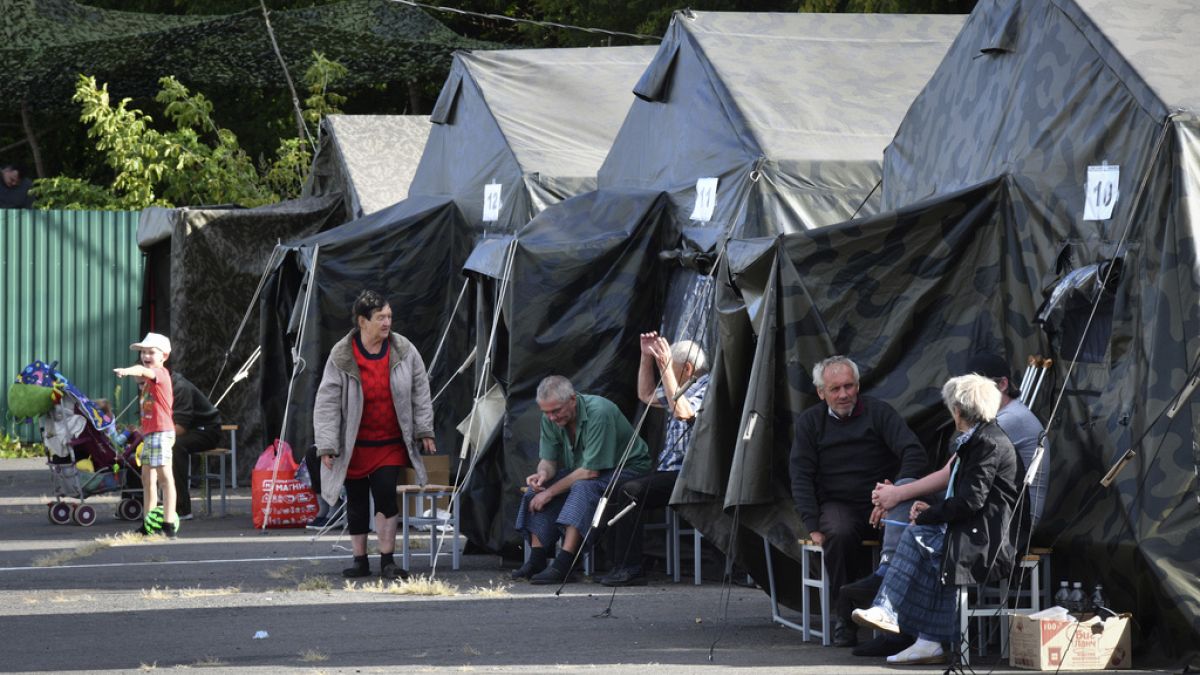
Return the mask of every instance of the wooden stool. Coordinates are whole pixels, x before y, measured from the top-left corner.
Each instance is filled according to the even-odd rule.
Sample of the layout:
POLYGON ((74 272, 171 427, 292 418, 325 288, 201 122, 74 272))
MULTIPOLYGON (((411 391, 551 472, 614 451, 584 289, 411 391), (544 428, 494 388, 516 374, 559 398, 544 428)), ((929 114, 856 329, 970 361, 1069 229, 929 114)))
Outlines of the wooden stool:
POLYGON ((202 470, 199 475, 203 487, 205 506, 205 515, 211 517, 212 513, 212 493, 210 481, 215 479, 220 489, 221 517, 226 516, 226 458, 231 455, 231 450, 227 448, 215 448, 209 450, 193 453, 193 457, 200 458, 202 470), (210 459, 218 459, 218 470, 215 474, 211 469, 210 459))

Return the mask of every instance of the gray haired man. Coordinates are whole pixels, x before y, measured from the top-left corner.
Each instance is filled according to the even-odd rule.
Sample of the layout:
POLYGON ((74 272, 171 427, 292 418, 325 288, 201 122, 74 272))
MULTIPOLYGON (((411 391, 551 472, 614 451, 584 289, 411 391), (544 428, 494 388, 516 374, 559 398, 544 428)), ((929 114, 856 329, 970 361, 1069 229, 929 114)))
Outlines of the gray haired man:
MULTIPOLYGON (((833 356, 818 363, 813 370, 813 381, 822 402, 797 415, 790 459, 791 484, 795 507, 813 542, 821 547, 835 606, 842 585, 869 572, 869 558, 861 542, 875 533, 868 521, 873 507, 870 495, 878 482, 923 476, 927 462, 926 451, 898 413, 885 402, 859 393, 859 372, 857 364, 843 356, 833 356)), ((839 619, 834 632, 834 642, 848 647, 854 643, 855 626, 839 619)))

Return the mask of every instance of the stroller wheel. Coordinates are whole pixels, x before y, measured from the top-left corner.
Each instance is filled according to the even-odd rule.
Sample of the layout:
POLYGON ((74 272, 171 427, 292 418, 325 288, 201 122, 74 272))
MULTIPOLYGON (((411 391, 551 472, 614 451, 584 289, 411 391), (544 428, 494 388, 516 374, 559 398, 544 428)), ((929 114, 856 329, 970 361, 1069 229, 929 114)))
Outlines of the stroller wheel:
POLYGON ((141 520, 143 511, 142 503, 134 499, 128 498, 120 501, 118 505, 118 516, 124 520, 133 521, 137 521, 141 520))
POLYGON ((50 521, 54 524, 61 525, 66 524, 72 520, 72 505, 65 502, 55 502, 49 506, 48 516, 50 521))
POLYGON ((94 508, 89 505, 79 505, 74 514, 74 519, 77 524, 84 527, 91 526, 96 520, 96 513, 94 508))

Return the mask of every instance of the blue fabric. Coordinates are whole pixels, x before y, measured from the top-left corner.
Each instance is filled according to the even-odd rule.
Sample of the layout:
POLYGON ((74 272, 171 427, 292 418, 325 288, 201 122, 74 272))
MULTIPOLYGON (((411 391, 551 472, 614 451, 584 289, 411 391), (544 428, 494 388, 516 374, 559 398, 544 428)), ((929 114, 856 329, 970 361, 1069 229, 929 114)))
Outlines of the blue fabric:
MULTIPOLYGON (((670 414, 671 402, 667 400, 660 386, 655 392, 658 403, 668 411, 669 420, 667 424, 663 451, 660 457, 656 470, 660 472, 681 471, 686 452, 690 449, 692 427, 695 420, 691 423, 681 420, 670 414)), ((709 384, 710 377, 707 373, 695 381, 684 393, 694 413, 699 412, 709 384)))
MULTIPOLYGON (((541 512, 535 512, 529 509, 529 503, 538 493, 530 491, 523 495, 517 514, 515 529, 528 535, 536 535, 542 546, 550 549, 557 543, 562 529, 568 526, 575 527, 584 537, 590 528, 592 519, 600 499, 613 476, 613 469, 601 472, 597 478, 575 482, 567 492, 552 499, 541 512)), ((547 485, 552 485, 571 472, 565 469, 559 471, 547 485)), ((619 480, 627 480, 639 476, 636 472, 624 470, 619 480)))
POLYGON ((955 642, 957 635, 955 586, 946 586, 941 583, 940 574, 945 535, 944 525, 914 525, 907 528, 892 559, 874 603, 892 614, 903 633, 938 642, 955 642))

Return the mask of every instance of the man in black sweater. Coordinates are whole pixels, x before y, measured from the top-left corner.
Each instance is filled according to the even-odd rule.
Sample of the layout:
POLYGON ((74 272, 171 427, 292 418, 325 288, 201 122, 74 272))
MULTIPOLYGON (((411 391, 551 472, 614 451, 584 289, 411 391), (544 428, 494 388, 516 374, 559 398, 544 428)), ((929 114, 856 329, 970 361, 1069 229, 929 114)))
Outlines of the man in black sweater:
POLYGON ((171 371, 174 398, 173 413, 176 435, 172 467, 176 486, 176 512, 182 520, 192 519, 189 479, 189 467, 191 454, 215 448, 220 441, 220 414, 204 393, 177 371, 171 371))
MULTIPOLYGON (((822 402, 802 412, 796 419, 796 434, 790 454, 792 493, 797 511, 814 543, 822 547, 834 607, 842 584, 869 573, 869 558, 861 542, 875 535, 869 521, 872 508, 871 494, 877 482, 924 476, 927 462, 926 451, 898 413, 884 401, 859 395, 859 372, 856 364, 842 355, 821 360, 813 369, 813 381, 822 402)), ((839 617, 834 632, 834 642, 844 646, 853 645, 856 628, 839 617)))

